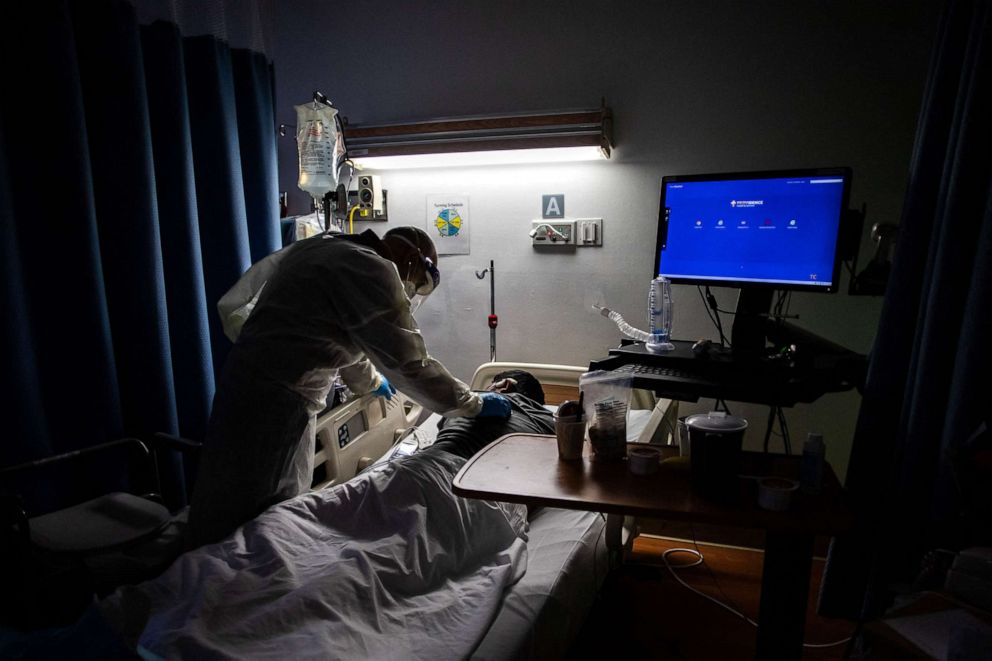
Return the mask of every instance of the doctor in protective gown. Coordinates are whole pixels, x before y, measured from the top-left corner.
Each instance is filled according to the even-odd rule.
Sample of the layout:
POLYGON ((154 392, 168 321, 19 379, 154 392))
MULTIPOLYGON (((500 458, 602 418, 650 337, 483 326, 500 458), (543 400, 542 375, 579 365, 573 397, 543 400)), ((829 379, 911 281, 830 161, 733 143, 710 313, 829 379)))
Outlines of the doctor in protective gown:
POLYGON ((474 393, 429 355, 412 311, 440 282, 435 248, 426 233, 414 227, 396 227, 380 238, 371 229, 356 235, 323 234, 294 243, 256 263, 218 303, 226 335, 235 342, 219 379, 188 517, 192 546, 218 541, 273 504, 305 492, 312 482, 316 415, 322 411, 335 374, 356 394, 373 392, 388 399, 396 387, 428 409, 448 417, 508 416, 510 403, 498 393, 474 393))

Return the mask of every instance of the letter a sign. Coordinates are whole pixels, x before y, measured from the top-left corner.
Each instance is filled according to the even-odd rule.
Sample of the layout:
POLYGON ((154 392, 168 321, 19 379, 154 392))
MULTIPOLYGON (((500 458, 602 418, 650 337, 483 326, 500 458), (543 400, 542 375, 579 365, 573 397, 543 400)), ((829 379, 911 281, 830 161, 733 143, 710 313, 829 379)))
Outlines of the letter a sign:
POLYGON ((542 195, 542 214, 544 219, 555 218, 564 218, 564 194, 554 194, 552 195, 542 195))

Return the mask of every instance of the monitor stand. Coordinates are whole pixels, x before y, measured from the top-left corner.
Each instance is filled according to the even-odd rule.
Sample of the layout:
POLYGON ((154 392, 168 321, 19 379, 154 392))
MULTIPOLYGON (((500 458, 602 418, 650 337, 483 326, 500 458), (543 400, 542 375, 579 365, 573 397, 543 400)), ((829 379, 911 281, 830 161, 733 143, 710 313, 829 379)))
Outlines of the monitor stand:
POLYGON ((775 290, 768 288, 742 287, 738 298, 736 312, 731 332, 731 343, 734 354, 745 356, 757 356, 765 354, 767 325, 773 297, 775 290))

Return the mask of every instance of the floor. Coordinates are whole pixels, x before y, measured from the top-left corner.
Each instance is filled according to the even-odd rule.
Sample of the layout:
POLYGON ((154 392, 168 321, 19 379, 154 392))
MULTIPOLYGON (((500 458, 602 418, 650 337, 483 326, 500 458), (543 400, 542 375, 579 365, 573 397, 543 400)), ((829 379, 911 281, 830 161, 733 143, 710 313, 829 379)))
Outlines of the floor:
MULTIPOLYGON (((730 604, 753 620, 757 618, 763 555, 761 549, 713 542, 719 531, 705 531, 695 539, 707 539, 707 543, 690 541, 698 530, 694 529, 680 539, 643 535, 636 539, 629 560, 606 579, 600 596, 572 649, 570 658, 615 658, 621 655, 645 659, 665 659, 690 661, 754 659, 756 629, 744 620, 679 584, 663 563, 663 551, 674 548, 698 548, 705 558, 704 564, 675 571, 688 584, 715 599, 730 604)), ((820 618, 814 611, 823 564, 822 555, 813 562, 806 633, 807 644, 830 643, 848 638, 854 627, 848 621, 820 618)), ((806 648, 803 658, 810 660, 843 659, 845 644, 824 648, 806 648)), ((686 553, 669 554, 669 562, 673 565, 693 562, 696 558, 686 553)), ((752 541, 751 546, 761 546, 761 539, 752 541)))

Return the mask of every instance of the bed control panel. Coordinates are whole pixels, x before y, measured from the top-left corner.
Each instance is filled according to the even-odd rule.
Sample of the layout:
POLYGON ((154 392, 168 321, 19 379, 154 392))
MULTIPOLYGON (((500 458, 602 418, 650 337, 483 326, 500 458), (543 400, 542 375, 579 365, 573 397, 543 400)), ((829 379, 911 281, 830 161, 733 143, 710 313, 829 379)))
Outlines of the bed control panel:
POLYGON ((316 444, 312 488, 317 489, 346 481, 389 450, 401 434, 397 433, 414 425, 423 411, 422 407, 400 393, 396 393, 390 401, 370 394, 355 399, 321 414, 317 419, 316 444))
POLYGON ((343 449, 346 446, 353 440, 359 437, 368 430, 365 411, 357 412, 337 427, 337 440, 339 449, 343 449))

